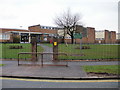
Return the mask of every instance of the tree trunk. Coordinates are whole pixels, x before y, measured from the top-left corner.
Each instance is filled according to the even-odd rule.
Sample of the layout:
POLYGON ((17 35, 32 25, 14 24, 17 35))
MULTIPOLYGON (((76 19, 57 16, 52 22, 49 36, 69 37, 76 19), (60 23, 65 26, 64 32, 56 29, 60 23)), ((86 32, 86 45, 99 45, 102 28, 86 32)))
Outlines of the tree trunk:
POLYGON ((75 37, 71 36, 71 41, 72 45, 74 42, 74 38, 75 37))

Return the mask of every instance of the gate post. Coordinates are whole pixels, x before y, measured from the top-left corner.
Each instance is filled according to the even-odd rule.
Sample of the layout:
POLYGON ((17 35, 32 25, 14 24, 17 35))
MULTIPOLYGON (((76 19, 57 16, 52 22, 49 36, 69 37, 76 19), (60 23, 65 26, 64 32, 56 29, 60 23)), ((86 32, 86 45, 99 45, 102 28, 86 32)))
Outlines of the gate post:
POLYGON ((58 61, 58 40, 55 36, 53 39, 53 61, 58 61))
MULTIPOLYGON (((37 42, 36 37, 31 37, 32 38, 31 41, 32 48, 31 46, 32 50, 32 53, 36 53, 37 51, 37 42)), ((32 54, 32 59, 30 59, 34 62, 37 61, 37 54, 32 54)))

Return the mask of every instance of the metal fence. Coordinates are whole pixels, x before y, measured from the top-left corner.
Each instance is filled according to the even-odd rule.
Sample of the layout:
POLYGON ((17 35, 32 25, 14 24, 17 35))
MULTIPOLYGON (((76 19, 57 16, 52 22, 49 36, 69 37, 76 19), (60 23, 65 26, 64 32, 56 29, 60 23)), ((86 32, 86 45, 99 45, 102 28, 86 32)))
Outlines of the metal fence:
MULTIPOLYGON (((59 43, 58 46, 58 52, 61 53, 61 52, 64 53, 68 54, 68 56, 60 55, 59 54, 59 59, 64 60, 99 60, 110 59, 108 60, 113 59, 120 59, 120 55, 119 57, 118 52, 120 45, 116 44, 67 44, 67 45, 63 43, 59 43)), ((2 47, 2 54, 0 58, 5 59, 17 59, 18 53, 23 52, 31 52, 31 44, 29 43, 0 43, 0 47, 2 47)), ((39 45, 50 47, 45 49, 50 49, 52 50, 53 48, 53 44, 47 43, 42 43, 42 44, 40 43, 37 47, 37 52, 48 52, 49 50, 47 51, 44 49, 46 48, 39 45)), ((31 57, 31 55, 23 55, 19 58, 24 59, 30 59, 31 57)), ((52 52, 51 50, 49 53, 52 52)))
MULTIPOLYGON (((31 44, 29 43, 0 43, 0 44, 2 48, 2 56, 0 58, 5 59, 17 59, 17 56, 19 52, 31 52, 31 44)), ((20 57, 25 59, 26 58, 30 58, 30 56, 24 56, 20 57)))
POLYGON ((69 60, 67 59, 72 60, 105 60, 106 58, 106 60, 110 59, 108 60, 115 59, 119 59, 120 57, 118 54, 118 50, 120 46, 120 45, 110 44, 69 44, 67 45, 63 44, 59 44, 59 51, 62 52, 66 53, 69 55, 66 57, 64 56, 58 57, 64 60, 69 60))

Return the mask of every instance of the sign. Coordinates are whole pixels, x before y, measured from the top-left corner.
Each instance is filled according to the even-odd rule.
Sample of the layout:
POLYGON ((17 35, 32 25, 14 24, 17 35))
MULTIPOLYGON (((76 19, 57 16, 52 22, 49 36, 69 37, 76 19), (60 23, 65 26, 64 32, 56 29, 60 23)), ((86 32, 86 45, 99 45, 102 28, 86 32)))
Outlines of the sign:
POLYGON ((73 35, 74 39, 82 39, 82 34, 80 33, 76 33, 73 35))
POLYGON ((54 46, 58 45, 57 44, 57 42, 54 42, 54 46))

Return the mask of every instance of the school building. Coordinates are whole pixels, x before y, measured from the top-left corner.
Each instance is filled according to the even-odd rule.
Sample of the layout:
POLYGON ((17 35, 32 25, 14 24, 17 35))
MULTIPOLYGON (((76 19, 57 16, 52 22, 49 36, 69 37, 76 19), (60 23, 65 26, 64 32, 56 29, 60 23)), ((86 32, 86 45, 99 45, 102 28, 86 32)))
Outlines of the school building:
MULTIPOLYGON (((36 37, 38 43, 39 42, 43 43, 46 42, 51 42, 52 44, 53 40, 53 37, 58 37, 58 42, 63 43, 64 41, 68 43, 71 43, 71 37, 67 34, 63 34, 67 32, 61 28, 48 26, 36 25, 32 25, 34 26, 30 26, 29 25, 28 30, 18 29, 0 28, 0 42, 11 42, 26 43, 30 43, 32 37, 36 37)), ((75 28, 76 29, 74 33, 82 33, 82 39, 75 39, 74 40, 75 43, 79 43, 80 41, 81 40, 82 40, 82 43, 113 43, 113 44, 118 42, 119 41, 118 36, 115 31, 104 30, 98 31, 94 29, 96 28, 90 27, 84 27, 80 25, 76 25, 75 28)))

